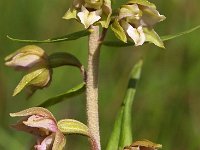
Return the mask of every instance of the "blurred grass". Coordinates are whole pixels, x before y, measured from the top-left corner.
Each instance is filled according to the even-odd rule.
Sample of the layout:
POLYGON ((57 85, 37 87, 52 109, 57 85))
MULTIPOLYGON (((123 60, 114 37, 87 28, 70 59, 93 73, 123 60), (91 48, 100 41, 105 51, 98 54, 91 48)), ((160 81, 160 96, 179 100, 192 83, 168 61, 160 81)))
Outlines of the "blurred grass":
MULTIPOLYGON (((199 38, 200 30, 188 35, 165 43, 166 50, 159 49, 152 45, 146 45, 141 47, 115 48, 102 47, 100 69, 100 115, 101 137, 103 148, 104 149, 113 125, 114 118, 124 96, 130 70, 134 63, 140 58, 144 57, 144 68, 142 77, 133 107, 133 130, 134 140, 139 139, 148 139, 163 144, 163 149, 170 150, 181 150, 185 149, 194 150, 200 149, 200 120, 199 116, 200 110, 200 77, 200 45, 199 38)), ((16 121, 8 116, 9 112, 14 112, 22 109, 40 104, 44 100, 65 91, 81 82, 81 77, 78 70, 71 67, 59 68, 54 70, 53 79, 52 83, 49 88, 39 91, 32 97, 30 101, 25 101, 25 94, 23 93, 16 97, 11 96, 14 88, 22 77, 23 73, 17 72, 4 66, 3 58, 10 53, 24 45, 24 44, 12 42, 6 38, 6 34, 21 38, 44 39, 51 37, 55 37, 83 29, 81 25, 74 21, 66 21, 61 18, 70 5, 71 1, 61 0, 37 0, 31 1, 19 0, 15 1, 11 0, 0 0, 0 53, 0 113, 1 125, 4 130, 16 139, 10 143, 18 141, 18 145, 23 144, 24 149, 28 149, 33 143, 31 142, 32 136, 22 133, 14 131, 7 126, 16 121)), ((161 35, 179 32, 194 26, 200 24, 200 1, 192 0, 175 0, 163 1, 155 0, 154 3, 157 4, 158 10, 168 18, 165 21, 157 25, 156 29, 161 35)), ((66 101, 52 107, 50 109, 58 119, 65 118, 74 118, 86 123, 85 102, 84 94, 66 101)), ((40 44, 49 54, 56 51, 66 51, 76 55, 86 66, 87 58, 87 37, 76 41, 52 44, 40 44)), ((67 148, 75 150, 84 150, 88 149, 88 140, 83 137, 73 136, 68 136, 67 148)), ((16 147, 12 147, 5 148, 0 143, 0 149, 4 150, 16 149, 16 147)), ((115 1, 114 2, 115 8, 124 1, 115 1)), ((114 37, 110 31, 107 38, 112 40, 114 37)), ((0 141, 7 137, 0 136, 0 141)))

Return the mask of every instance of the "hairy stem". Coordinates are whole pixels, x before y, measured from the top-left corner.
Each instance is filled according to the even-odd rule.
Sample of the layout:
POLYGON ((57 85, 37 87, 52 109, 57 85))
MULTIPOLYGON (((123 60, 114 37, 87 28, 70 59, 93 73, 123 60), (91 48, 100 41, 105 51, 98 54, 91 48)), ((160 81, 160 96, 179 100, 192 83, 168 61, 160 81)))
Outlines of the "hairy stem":
POLYGON ((89 37, 89 42, 88 61, 88 66, 86 84, 86 91, 87 109, 88 125, 92 138, 91 137, 92 150, 101 150, 100 140, 99 125, 98 103, 98 75, 99 63, 100 49, 102 41, 104 38, 106 32, 103 30, 101 37, 99 31, 99 26, 92 26, 89 28, 93 31, 92 32, 89 37))

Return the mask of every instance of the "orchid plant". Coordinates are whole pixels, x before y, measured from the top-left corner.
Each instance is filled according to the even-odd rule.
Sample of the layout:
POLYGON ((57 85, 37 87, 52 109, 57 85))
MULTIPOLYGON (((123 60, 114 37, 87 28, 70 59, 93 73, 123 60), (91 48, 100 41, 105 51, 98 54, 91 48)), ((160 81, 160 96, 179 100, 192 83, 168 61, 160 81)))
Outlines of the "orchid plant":
MULTIPOLYGON (((22 79, 14 90, 13 96, 17 95, 25 88, 30 89, 29 98, 37 89, 42 89, 50 85, 54 68, 64 66, 72 66, 78 68, 83 78, 83 83, 61 95, 51 98, 46 101, 39 106, 26 109, 19 112, 10 114, 11 117, 23 117, 16 124, 12 125, 14 129, 32 134, 36 139, 34 148, 37 150, 60 150, 64 149, 66 142, 65 136, 68 134, 76 134, 83 135, 89 138, 92 150, 101 150, 98 108, 98 75, 100 50, 102 45, 109 46, 140 46, 146 43, 152 43, 161 48, 165 48, 163 41, 169 40, 193 31, 199 28, 199 26, 187 31, 178 34, 160 37, 153 28, 158 23, 166 19, 165 15, 161 15, 154 4, 146 0, 130 0, 121 6, 116 10, 112 10, 111 0, 73 0, 71 6, 64 15, 62 19, 73 19, 81 23, 85 29, 62 37, 39 41, 40 40, 24 40, 8 37, 10 39, 14 41, 26 43, 46 43, 61 42, 75 40, 84 36, 88 36, 88 63, 86 68, 74 55, 64 52, 56 52, 48 56, 43 49, 35 45, 28 45, 21 48, 5 58, 5 64, 25 73, 22 79), (57 121, 51 112, 44 107, 47 107, 63 101, 63 97, 69 97, 85 91, 86 93, 87 125, 72 119, 64 119, 57 121), (110 28, 120 41, 105 41, 106 34, 110 28)), ((131 112, 132 104, 136 90, 136 83, 140 78, 143 63, 140 59, 131 72, 128 88, 114 125, 113 131, 109 140, 106 150, 155 150, 161 148, 162 144, 157 144, 147 140, 132 141, 131 112)))

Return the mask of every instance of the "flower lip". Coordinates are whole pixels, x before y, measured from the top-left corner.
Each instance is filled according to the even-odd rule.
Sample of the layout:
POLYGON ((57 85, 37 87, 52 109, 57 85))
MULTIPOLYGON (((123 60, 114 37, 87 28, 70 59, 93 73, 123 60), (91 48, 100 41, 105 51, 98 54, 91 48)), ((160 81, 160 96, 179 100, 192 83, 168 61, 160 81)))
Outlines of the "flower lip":
POLYGON ((81 9, 82 11, 78 13, 77 14, 77 15, 79 18, 81 22, 85 27, 86 28, 87 28, 94 23, 100 20, 101 18, 99 15, 101 14, 101 10, 100 10, 89 12, 83 5, 81 9))
POLYGON ((28 121, 23 121, 24 124, 30 127, 39 128, 44 129, 44 131, 49 132, 47 131, 56 132, 58 129, 55 121, 49 118, 48 118, 41 116, 35 115, 30 116, 27 120, 28 121))
POLYGON ((134 42, 136 46, 142 45, 145 41, 146 37, 145 39, 145 35, 141 26, 137 27, 139 28, 134 28, 133 26, 128 23, 124 21, 122 22, 122 26, 128 35, 134 42))
POLYGON ((53 142, 55 138, 55 133, 53 133, 49 136, 48 136, 41 141, 41 143, 38 143, 40 144, 34 146, 35 149, 40 150, 46 150, 50 148, 51 147, 52 147, 53 142))

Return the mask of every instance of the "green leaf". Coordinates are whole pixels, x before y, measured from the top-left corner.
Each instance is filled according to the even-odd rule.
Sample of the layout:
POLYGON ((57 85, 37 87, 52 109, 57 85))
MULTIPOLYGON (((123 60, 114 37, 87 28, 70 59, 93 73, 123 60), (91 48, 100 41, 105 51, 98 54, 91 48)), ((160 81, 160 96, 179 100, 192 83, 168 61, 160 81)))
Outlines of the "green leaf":
POLYGON ((119 148, 123 148, 127 145, 130 145, 132 142, 132 106, 136 91, 136 89, 137 81, 139 80, 143 63, 143 62, 141 59, 133 68, 131 74, 131 78, 129 80, 128 86, 125 97, 123 103, 124 109, 122 122, 121 127, 121 132, 120 137, 119 148))
POLYGON ((65 100, 67 98, 69 98, 77 95, 82 93, 85 89, 85 83, 82 83, 69 90, 63 93, 51 98, 47 99, 47 100, 38 106, 43 107, 49 107, 56 104, 61 102, 65 100))
POLYGON ((90 136, 88 127, 84 124, 76 120, 70 119, 64 119, 59 121, 58 122, 57 124, 60 131, 65 134, 79 134, 83 135, 91 137, 90 136))
POLYGON ((164 46, 164 44, 157 33, 152 29, 144 28, 143 27, 144 34, 145 32, 146 41, 151 42, 149 43, 153 43, 157 46, 162 48, 166 48, 164 46))
POLYGON ((83 67, 82 66, 81 62, 73 55, 69 53, 63 52, 57 52, 52 54, 47 58, 49 58, 49 62, 51 67, 53 68, 58 67, 65 65, 75 66, 79 68, 83 67))
POLYGON ((113 130, 107 146, 106 150, 112 150, 114 149, 119 150, 123 149, 124 146, 129 145, 132 143, 132 128, 131 123, 132 113, 132 104, 135 96, 136 88, 136 84, 140 77, 143 62, 141 59, 133 68, 131 73, 131 77, 129 80, 129 82, 126 94, 119 112, 117 118, 116 118, 113 130))
POLYGON ((30 83, 33 81, 35 83, 37 78, 44 72, 46 72, 44 71, 48 69, 44 68, 41 68, 43 69, 38 69, 29 73, 22 78, 22 79, 17 86, 14 91, 13 96, 17 95, 18 93, 22 91, 22 89, 23 89, 27 86, 33 83, 30 83))
MULTIPOLYGON (((163 42, 166 41, 174 39, 179 37, 190 33, 194 31, 195 31, 200 28, 200 25, 199 25, 195 27, 190 29, 176 34, 172 34, 163 36, 160 37, 163 42)), ((132 46, 136 45, 134 43, 129 41, 126 43, 124 43, 120 41, 104 41, 103 44, 104 46, 115 47, 125 47, 132 46)))
POLYGON ((122 119, 123 117, 124 107, 121 107, 121 109, 116 118, 114 125, 113 130, 109 139, 109 141, 107 145, 106 150, 118 150, 120 137, 121 129, 122 119))
POLYGON ((14 38, 7 35, 7 39, 8 38, 13 41, 25 43, 51 43, 60 42, 74 40, 78 39, 85 36, 87 36, 93 31, 87 30, 84 30, 76 32, 63 36, 54 38, 43 40, 27 40, 14 38))
POLYGON ((126 43, 127 42, 127 38, 125 32, 117 20, 115 18, 115 21, 111 24, 111 28, 116 36, 117 38, 126 43))
POLYGON ((190 29, 176 34, 172 34, 163 36, 161 36, 162 41, 166 41, 179 37, 190 33, 200 28, 200 25, 197 26, 190 29))

